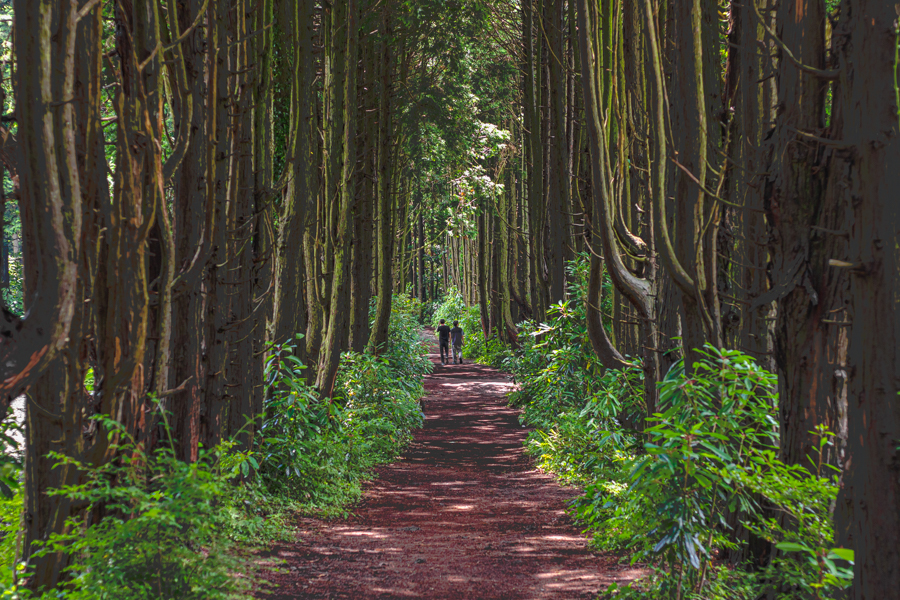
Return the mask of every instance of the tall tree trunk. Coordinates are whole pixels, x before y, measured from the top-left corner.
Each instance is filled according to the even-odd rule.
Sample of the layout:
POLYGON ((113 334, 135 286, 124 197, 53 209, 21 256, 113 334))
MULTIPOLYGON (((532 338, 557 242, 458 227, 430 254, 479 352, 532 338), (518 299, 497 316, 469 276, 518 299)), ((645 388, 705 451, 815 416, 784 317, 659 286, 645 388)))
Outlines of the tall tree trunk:
POLYGON ((542 248, 544 215, 544 154, 542 142, 542 127, 541 108, 542 104, 541 87, 542 72, 541 59, 542 38, 539 21, 541 12, 541 0, 530 0, 522 3, 523 17, 523 39, 525 48, 524 97, 526 138, 528 142, 529 168, 528 175, 528 207, 529 235, 528 239, 531 289, 529 293, 536 320, 540 321, 546 319, 546 307, 543 290, 543 260, 544 252, 542 248))
MULTIPOLYGON (((323 123, 325 141, 324 156, 324 220, 326 229, 321 243, 324 247, 322 269, 326 315, 330 309, 336 254, 334 244, 337 238, 343 198, 343 157, 348 156, 354 165, 355 154, 347 154, 342 145, 345 138, 345 119, 357 117, 355 110, 351 111, 344 103, 347 97, 345 86, 347 78, 351 75, 356 76, 356 62, 348 60, 347 53, 350 33, 347 28, 348 16, 348 6, 346 2, 337 2, 324 9, 324 20, 325 62, 324 66, 325 88, 323 123)), ((351 97, 356 101, 355 89, 351 97)))
MULTIPOLYGON (((307 286, 316 286, 315 280, 307 284, 308 261, 313 260, 305 251, 309 213, 315 211, 314 201, 317 189, 316 138, 318 134, 315 116, 315 91, 316 61, 314 53, 313 17, 315 6, 311 0, 304 0, 299 2, 290 2, 290 25, 285 24, 293 36, 293 68, 290 115, 291 147, 292 163, 286 166, 292 173, 283 202, 279 223, 275 260, 273 314, 271 339, 276 343, 281 343, 307 330, 306 310, 308 302, 307 286)), ((300 358, 306 363, 306 343, 298 345, 300 358)))
MULTIPOLYGON (((828 349, 840 334, 841 327, 827 321, 840 321, 841 290, 846 284, 846 272, 829 267, 829 260, 846 255, 846 238, 830 233, 844 228, 845 213, 840 192, 830 187, 843 185, 840 181, 843 161, 821 145, 804 142, 803 132, 820 132, 825 124, 825 86, 820 78, 802 70, 790 60, 782 60, 777 74, 780 110, 774 131, 771 170, 774 174, 767 186, 766 206, 772 290, 754 300, 750 310, 764 309, 771 300, 777 300, 777 320, 775 326, 775 360, 778 367, 781 414, 781 447, 783 459, 789 463, 815 465, 818 437, 813 430, 821 423, 834 433, 840 430, 838 407, 841 381, 835 377, 845 361, 835 366, 829 359, 828 349)), ((799 3, 779 5, 777 17, 780 37, 792 40, 796 58, 805 64, 822 70, 825 64, 825 6, 820 0, 805 0, 799 3)), ((827 462, 837 465, 839 444, 825 449, 827 462)), ((829 135, 842 138, 841 115, 836 115, 829 135)))
MULTIPOLYGON (((715 279, 710 280, 710 272, 715 266, 715 244, 710 241, 716 229, 718 204, 707 196, 706 190, 717 186, 710 176, 710 167, 718 159, 714 153, 717 128, 712 106, 718 95, 716 79, 709 71, 720 67, 710 60, 718 60, 717 47, 711 40, 710 10, 717 14, 717 8, 706 0, 673 3, 673 32, 677 54, 674 58, 679 65, 670 94, 676 95, 680 100, 672 105, 672 123, 677 165, 674 185, 676 234, 674 248, 667 240, 660 245, 664 265, 670 272, 681 293, 683 340, 686 356, 686 367, 689 371, 699 355, 695 352, 708 342, 721 347, 720 324, 715 316, 718 310, 715 279)), ((661 214, 656 220, 660 228, 666 216, 661 214)), ((663 123, 655 123, 653 127, 662 127, 663 123)))
POLYGON ((249 69, 257 57, 253 46, 258 36, 251 37, 252 25, 249 0, 237 0, 235 11, 237 43, 236 48, 237 96, 231 110, 235 135, 234 155, 236 180, 231 194, 234 227, 230 229, 232 252, 235 260, 229 273, 227 285, 232 296, 231 319, 226 330, 226 337, 231 355, 226 371, 229 388, 235 391, 229 395, 228 424, 227 432, 229 436, 236 436, 242 449, 248 448, 253 435, 247 426, 247 418, 252 416, 256 393, 253 374, 256 360, 254 356, 257 313, 254 309, 256 241, 259 216, 256 212, 256 173, 254 167, 255 132, 253 103, 257 77, 262 74, 249 69))
POLYGON ((235 158, 232 113, 233 78, 229 72, 236 70, 235 48, 228 40, 234 36, 231 14, 224 3, 210 2, 210 42, 215 41, 216 52, 210 58, 211 63, 210 102, 215 102, 214 123, 215 161, 210 192, 213 196, 213 220, 216 225, 212 234, 212 255, 210 259, 207 296, 208 300, 206 327, 208 365, 204 386, 204 410, 200 417, 201 442, 208 448, 214 447, 226 434, 228 401, 225 375, 228 364, 228 347, 226 335, 231 309, 231 295, 227 286, 228 270, 232 257, 228 236, 234 228, 230 210, 235 158))
POLYGON ((497 214, 489 213, 487 217, 488 223, 486 230, 490 232, 490 239, 485 241, 488 254, 489 273, 488 278, 489 302, 489 319, 491 333, 504 341, 508 341, 504 324, 501 319, 503 313, 500 305, 502 300, 500 271, 501 254, 503 250, 501 229, 502 225, 497 214))
MULTIPOLYGON (((375 89, 377 76, 378 54, 374 36, 367 36, 362 44, 359 72, 362 77, 359 94, 360 102, 357 113, 361 130, 357 153, 357 197, 353 228, 351 280, 351 297, 349 347, 356 352, 364 352, 371 333, 369 317, 369 306, 372 294, 372 279, 375 254, 373 247, 376 225, 374 221, 377 201, 377 150, 378 130, 377 113, 378 96, 375 89)), ((368 10, 365 6, 363 12, 368 10)))
POLYGON ((517 346, 517 336, 516 325, 512 315, 515 265, 515 242, 511 234, 512 225, 515 221, 515 188, 513 184, 514 172, 514 165, 510 164, 507 168, 506 184, 500 196, 500 213, 503 217, 497 220, 498 234, 495 238, 495 243, 501 244, 498 253, 499 262, 498 266, 499 276, 498 280, 501 321, 501 334, 506 342, 515 347, 517 346))
MULTIPOLYGON (((900 182, 896 176, 900 167, 900 149, 896 89, 897 15, 892 5, 868 0, 851 0, 841 5, 846 25, 835 31, 845 86, 839 90, 845 117, 843 142, 851 148, 846 197, 851 213, 848 259, 854 318, 851 337, 849 411, 847 455, 837 518, 838 544, 855 550, 854 582, 849 595, 855 600, 892 597, 900 587, 900 462, 897 445, 900 438, 900 255, 896 241, 900 238, 900 182)), ((839 263, 832 263, 833 269, 841 268, 839 263)))
MULTIPOLYGON (((177 456, 186 461, 196 460, 200 435, 200 416, 204 401, 203 389, 209 365, 204 346, 207 342, 205 326, 209 299, 206 292, 209 288, 209 247, 215 225, 213 206, 215 196, 209 186, 216 165, 211 140, 217 105, 214 99, 216 46, 215 27, 206 32, 199 28, 192 32, 182 46, 187 87, 183 94, 191 105, 191 111, 180 102, 176 122, 180 135, 182 128, 190 130, 190 144, 186 155, 175 175, 174 212, 175 263, 181 270, 172 306, 172 340, 171 381, 184 390, 172 396, 166 403, 172 414, 172 426, 177 456), (201 110, 206 98, 210 98, 207 111, 201 110)), ((188 4, 183 5, 177 16, 178 29, 172 31, 171 36, 187 30, 198 16, 203 0, 193 0, 188 4)), ((207 15, 214 14, 216 2, 212 2, 207 15)))
POLYGON ((46 2, 36 9, 27 2, 17 2, 15 28, 19 65, 16 84, 19 151, 19 203, 23 241, 25 318, 20 321, 4 308, 2 361, 4 411, 10 395, 27 391, 25 435, 24 494, 24 542, 21 559, 29 565, 31 590, 47 590, 61 580, 70 557, 61 551, 35 556, 38 545, 54 533, 65 533, 73 508, 67 499, 48 496, 48 490, 77 483, 81 474, 74 468, 48 456, 50 450, 81 458, 87 442, 83 436, 84 415, 93 414, 82 385, 89 358, 92 305, 85 301, 93 295, 96 277, 100 206, 110 201, 105 172, 105 151, 100 118, 102 45, 102 14, 98 6, 76 22, 74 4, 46 2), (72 100, 54 108, 54 99, 66 97, 72 100), (80 47, 81 53, 72 53, 71 47, 80 47), (50 26, 55 16, 57 28, 50 26))
MULTIPOLYGON (((314 102, 312 106, 310 132, 316 143, 309 149, 314 152, 310 157, 313 180, 313 186, 310 192, 303 243, 306 274, 306 304, 308 313, 305 346, 307 363, 306 378, 311 384, 318 377, 316 372, 326 325, 325 305, 329 301, 325 294, 326 287, 323 273, 324 251, 323 239, 326 221, 325 215, 327 200, 324 195, 324 182, 320 176, 319 166, 324 162, 325 145, 318 134, 319 112, 322 103, 314 102)), ((321 93, 315 90, 313 98, 321 93)))
POLYGON ((424 204, 420 187, 417 191, 418 200, 417 205, 418 214, 417 227, 418 234, 417 247, 418 264, 417 268, 418 282, 418 298, 423 303, 427 302, 427 297, 425 285, 425 235, 424 204))
POLYGON ((549 303, 563 302, 566 294, 566 257, 570 244, 567 214, 571 212, 567 126, 567 109, 565 53, 564 4, 563 0, 546 0, 545 15, 550 18, 543 23, 548 51, 550 140, 549 138, 549 193, 547 197, 548 233, 546 241, 546 258, 549 280, 549 303))
MULTIPOLYGON (((393 205, 391 199, 393 187, 392 175, 394 166, 392 162, 392 98, 393 56, 391 38, 393 33, 391 16, 388 4, 382 11, 382 22, 383 33, 380 50, 380 66, 378 79, 380 88, 378 129, 377 236, 377 282, 375 291, 377 298, 375 319, 368 345, 375 354, 382 351, 387 343, 392 299, 392 268, 394 241, 393 205)), ((398 221, 398 225, 404 225, 404 221, 398 221)))
POLYGON ((20 214, 23 230, 25 268, 27 272, 24 299, 29 315, 23 319, 9 311, 4 302, 0 329, 4 342, 0 349, 0 407, 5 412, 11 400, 28 389, 67 345, 77 303, 78 256, 82 208, 80 181, 74 164, 75 148, 71 147, 75 126, 72 102, 64 106, 65 123, 55 121, 56 111, 49 106, 65 90, 71 95, 74 85, 75 60, 61 44, 71 42, 76 34, 74 21, 66 21, 67 14, 61 16, 59 38, 50 39, 51 22, 60 10, 59 2, 44 1, 37 7, 24 0, 18 0, 14 4, 17 18, 15 23, 17 59, 29 68, 18 68, 16 85, 18 122, 23 129, 19 136, 22 156, 20 170, 20 214), (52 82, 54 90, 48 89, 45 82, 52 82))
POLYGON ((490 266, 487 215, 487 211, 483 210, 476 218, 477 222, 477 236, 475 241, 477 247, 474 265, 474 273, 477 278, 477 298, 484 339, 491 337, 489 272, 490 266))
POLYGON ((754 9, 762 10, 760 0, 754 0, 754 6, 732 4, 731 10, 735 44, 738 48, 733 57, 737 60, 734 99, 735 138, 732 148, 733 162, 742 167, 732 169, 733 200, 744 209, 740 214, 741 231, 735 261, 741 276, 741 286, 745 292, 739 298, 742 315, 739 348, 752 356, 769 371, 775 372, 772 326, 773 306, 771 302, 750 310, 750 304, 769 290, 765 271, 768 258, 766 250, 766 225, 764 215, 764 183, 765 159, 763 145, 764 123, 768 121, 768 108, 771 103, 766 85, 751 83, 762 80, 764 65, 758 51, 757 40, 763 39, 763 31, 754 9))
POLYGON ((349 287, 352 222, 356 194, 351 183, 354 164, 356 135, 356 120, 350 115, 355 115, 356 95, 356 71, 358 36, 358 5, 356 0, 347 0, 346 22, 340 24, 342 29, 346 30, 346 51, 342 54, 346 57, 345 74, 343 85, 344 94, 343 139, 343 153, 340 186, 340 203, 337 222, 337 231, 334 243, 334 268, 332 280, 328 328, 318 366, 316 387, 323 396, 332 397, 341 352, 346 346, 350 321, 344 317, 349 309, 349 287))

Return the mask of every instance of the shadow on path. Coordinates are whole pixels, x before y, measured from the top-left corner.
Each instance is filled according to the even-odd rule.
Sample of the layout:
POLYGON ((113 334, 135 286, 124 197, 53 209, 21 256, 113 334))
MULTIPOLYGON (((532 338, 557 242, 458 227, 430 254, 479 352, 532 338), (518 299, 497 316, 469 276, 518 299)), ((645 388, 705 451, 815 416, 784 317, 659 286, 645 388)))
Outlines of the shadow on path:
POLYGON ((584 537, 565 515, 565 504, 574 491, 560 487, 552 476, 537 471, 521 446, 528 432, 518 422, 518 411, 507 407, 505 395, 514 387, 502 373, 479 364, 441 365, 437 354, 430 355, 436 371, 425 379, 425 425, 399 462, 379 468, 353 518, 336 521, 302 519, 299 543, 278 545, 271 551, 286 563, 265 577, 277 586, 262 597, 273 599, 304 598, 327 599, 570 599, 593 598, 613 582, 625 583, 643 574, 641 570, 617 564, 615 558, 588 552, 584 537))

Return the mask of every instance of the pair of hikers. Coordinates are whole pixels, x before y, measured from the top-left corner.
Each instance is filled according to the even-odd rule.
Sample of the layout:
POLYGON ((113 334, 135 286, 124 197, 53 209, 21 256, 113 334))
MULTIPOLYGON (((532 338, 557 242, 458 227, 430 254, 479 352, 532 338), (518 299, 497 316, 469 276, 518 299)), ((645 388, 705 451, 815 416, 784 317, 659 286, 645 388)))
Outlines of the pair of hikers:
POLYGON ((463 343, 463 331, 459 326, 458 320, 453 322, 453 329, 445 324, 445 319, 440 319, 440 323, 437 329, 439 340, 441 363, 445 365, 450 358, 450 347, 452 343, 452 359, 455 364, 462 364, 461 350, 463 343))

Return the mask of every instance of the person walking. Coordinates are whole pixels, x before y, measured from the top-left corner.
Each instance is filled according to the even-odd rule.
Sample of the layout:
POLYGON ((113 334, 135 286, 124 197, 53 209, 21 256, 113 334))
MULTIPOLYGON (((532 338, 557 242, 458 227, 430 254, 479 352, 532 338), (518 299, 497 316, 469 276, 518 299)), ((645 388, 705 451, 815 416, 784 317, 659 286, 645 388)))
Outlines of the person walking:
POLYGON ((446 364, 450 357, 450 336, 451 328, 445 324, 445 319, 440 319, 440 323, 437 329, 439 340, 440 355, 442 364, 446 364))
POLYGON ((454 327, 450 331, 450 337, 452 349, 452 355, 454 364, 462 364, 461 349, 463 345, 463 331, 459 326, 458 320, 453 322, 454 327))

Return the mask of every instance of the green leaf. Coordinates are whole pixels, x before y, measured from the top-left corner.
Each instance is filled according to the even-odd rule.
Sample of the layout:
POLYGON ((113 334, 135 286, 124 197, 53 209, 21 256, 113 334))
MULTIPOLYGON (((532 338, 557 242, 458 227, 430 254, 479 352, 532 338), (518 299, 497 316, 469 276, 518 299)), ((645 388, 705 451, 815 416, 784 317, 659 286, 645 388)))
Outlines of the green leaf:
POLYGON ((791 542, 781 542, 776 544, 776 548, 785 552, 808 552, 814 555, 815 553, 813 550, 806 546, 799 544, 791 542))
POLYGON ((828 558, 835 558, 847 561, 853 565, 855 557, 855 552, 851 549, 841 548, 834 548, 829 551, 828 558))

